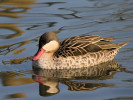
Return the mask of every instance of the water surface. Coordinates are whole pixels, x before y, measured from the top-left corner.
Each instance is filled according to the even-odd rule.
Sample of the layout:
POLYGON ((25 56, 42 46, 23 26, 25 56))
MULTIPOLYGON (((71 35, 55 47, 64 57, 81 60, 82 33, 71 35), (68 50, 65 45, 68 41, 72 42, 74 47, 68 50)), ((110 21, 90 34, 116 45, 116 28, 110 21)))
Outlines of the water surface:
POLYGON ((40 100, 44 99, 53 100, 65 99, 78 100, 84 99, 97 100, 113 100, 122 99, 126 100, 133 99, 133 32, 133 0, 68 0, 51 0, 53 1, 45 0, 23 0, 19 1, 13 0, 1 0, 0 3, 0 89, 0 99, 5 100, 13 98, 22 98, 22 100, 34 100, 38 99, 40 100), (31 58, 35 53, 37 49, 38 40, 41 34, 48 31, 52 31, 55 30, 59 30, 58 36, 60 41, 65 39, 69 37, 86 34, 91 35, 99 35, 103 37, 112 36, 117 40, 112 42, 118 43, 130 40, 130 42, 128 45, 122 48, 115 58, 115 63, 111 63, 111 69, 109 66, 110 64, 106 63, 102 68, 101 72, 97 67, 94 69, 75 70, 78 72, 70 71, 74 73, 67 76, 56 75, 59 73, 66 73, 63 71, 44 71, 33 72, 32 69, 31 58), (48 86, 48 84, 51 86, 57 87, 53 89, 54 93, 50 94, 48 86), (42 72, 44 77, 39 78, 39 82, 36 78, 42 72), (97 70, 97 74, 89 74, 94 71, 95 73, 97 70), (49 82, 46 84, 42 83, 44 82, 49 82), (52 75, 49 78, 48 75, 52 75), (86 72, 83 71, 86 70, 86 72))

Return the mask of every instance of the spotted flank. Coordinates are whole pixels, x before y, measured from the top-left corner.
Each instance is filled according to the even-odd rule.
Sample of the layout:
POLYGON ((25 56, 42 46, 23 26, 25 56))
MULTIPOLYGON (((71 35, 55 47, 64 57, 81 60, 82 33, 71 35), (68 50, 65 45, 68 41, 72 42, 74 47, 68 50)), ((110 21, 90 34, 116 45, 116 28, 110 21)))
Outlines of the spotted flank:
POLYGON ((47 32, 40 37, 39 44, 39 48, 36 54, 34 55, 33 60, 33 67, 43 68, 48 69, 66 69, 75 68, 79 68, 97 65, 98 64, 112 60, 118 52, 120 48, 129 43, 128 42, 128 41, 123 43, 117 44, 116 44, 109 42, 114 40, 114 38, 113 37, 109 37, 103 38, 97 35, 84 35, 72 37, 60 42, 59 41, 58 37, 57 37, 55 32, 47 32), (43 54, 42 52, 43 50, 43 54))

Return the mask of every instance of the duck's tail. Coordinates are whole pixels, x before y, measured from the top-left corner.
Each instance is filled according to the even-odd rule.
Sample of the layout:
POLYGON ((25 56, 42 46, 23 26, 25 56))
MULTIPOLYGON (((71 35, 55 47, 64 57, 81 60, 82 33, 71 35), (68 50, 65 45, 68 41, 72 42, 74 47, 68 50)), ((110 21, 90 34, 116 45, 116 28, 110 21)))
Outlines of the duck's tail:
POLYGON ((130 42, 128 41, 118 44, 119 45, 119 49, 120 48, 128 44, 130 42))

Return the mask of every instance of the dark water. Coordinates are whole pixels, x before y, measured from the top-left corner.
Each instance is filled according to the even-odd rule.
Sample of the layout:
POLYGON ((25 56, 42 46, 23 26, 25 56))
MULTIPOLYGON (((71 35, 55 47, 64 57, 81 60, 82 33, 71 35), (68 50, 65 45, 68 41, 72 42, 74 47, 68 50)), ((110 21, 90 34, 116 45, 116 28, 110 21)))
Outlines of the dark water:
POLYGON ((69 100, 67 99, 76 100, 82 100, 80 99, 89 100, 133 100, 133 0, 51 0, 53 1, 45 0, 1 0, 0 3, 0 100, 3 100, 20 98, 23 100, 41 100, 45 99, 50 100, 69 100), (99 35, 103 37, 112 36, 116 38, 116 42, 115 40, 114 43, 118 43, 130 40, 130 42, 127 46, 123 47, 115 58, 115 61, 110 62, 91 68, 72 70, 37 70, 34 72, 32 71, 31 56, 33 56, 37 49, 38 40, 39 36, 45 32, 50 31, 56 30, 59 29, 60 31, 58 35, 59 39, 63 40, 68 37, 75 36, 83 34, 92 34, 99 35), (41 75, 44 77, 39 77, 41 75))

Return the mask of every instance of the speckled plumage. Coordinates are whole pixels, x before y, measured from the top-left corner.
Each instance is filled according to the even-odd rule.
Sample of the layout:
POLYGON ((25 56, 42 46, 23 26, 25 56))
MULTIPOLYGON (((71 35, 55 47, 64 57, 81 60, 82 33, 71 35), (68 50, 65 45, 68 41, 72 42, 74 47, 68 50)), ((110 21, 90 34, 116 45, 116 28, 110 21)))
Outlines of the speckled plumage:
POLYGON ((111 37, 103 38, 97 35, 80 35, 82 36, 77 36, 69 38, 61 42, 60 41, 60 46, 58 50, 54 52, 48 52, 43 54, 37 61, 33 61, 33 66, 36 67, 50 69, 65 69, 76 68, 80 68, 84 67, 93 66, 110 60, 114 59, 115 56, 121 47, 127 44, 129 42, 125 42, 120 44, 116 44, 109 42, 113 40, 115 40, 111 37))
POLYGON ((81 80, 82 79, 84 75, 85 80, 88 76, 89 80, 91 78, 103 77, 104 75, 105 77, 108 76, 110 71, 119 71, 123 70, 123 67, 115 61, 113 60, 112 60, 104 63, 102 63, 98 65, 87 67, 69 69, 55 69, 57 70, 53 69, 39 69, 37 68, 33 69, 35 75, 44 77, 45 78, 47 77, 48 78, 52 77, 53 78, 70 79, 75 80, 73 79, 77 80, 76 78, 80 79, 79 78, 79 76, 81 80))

